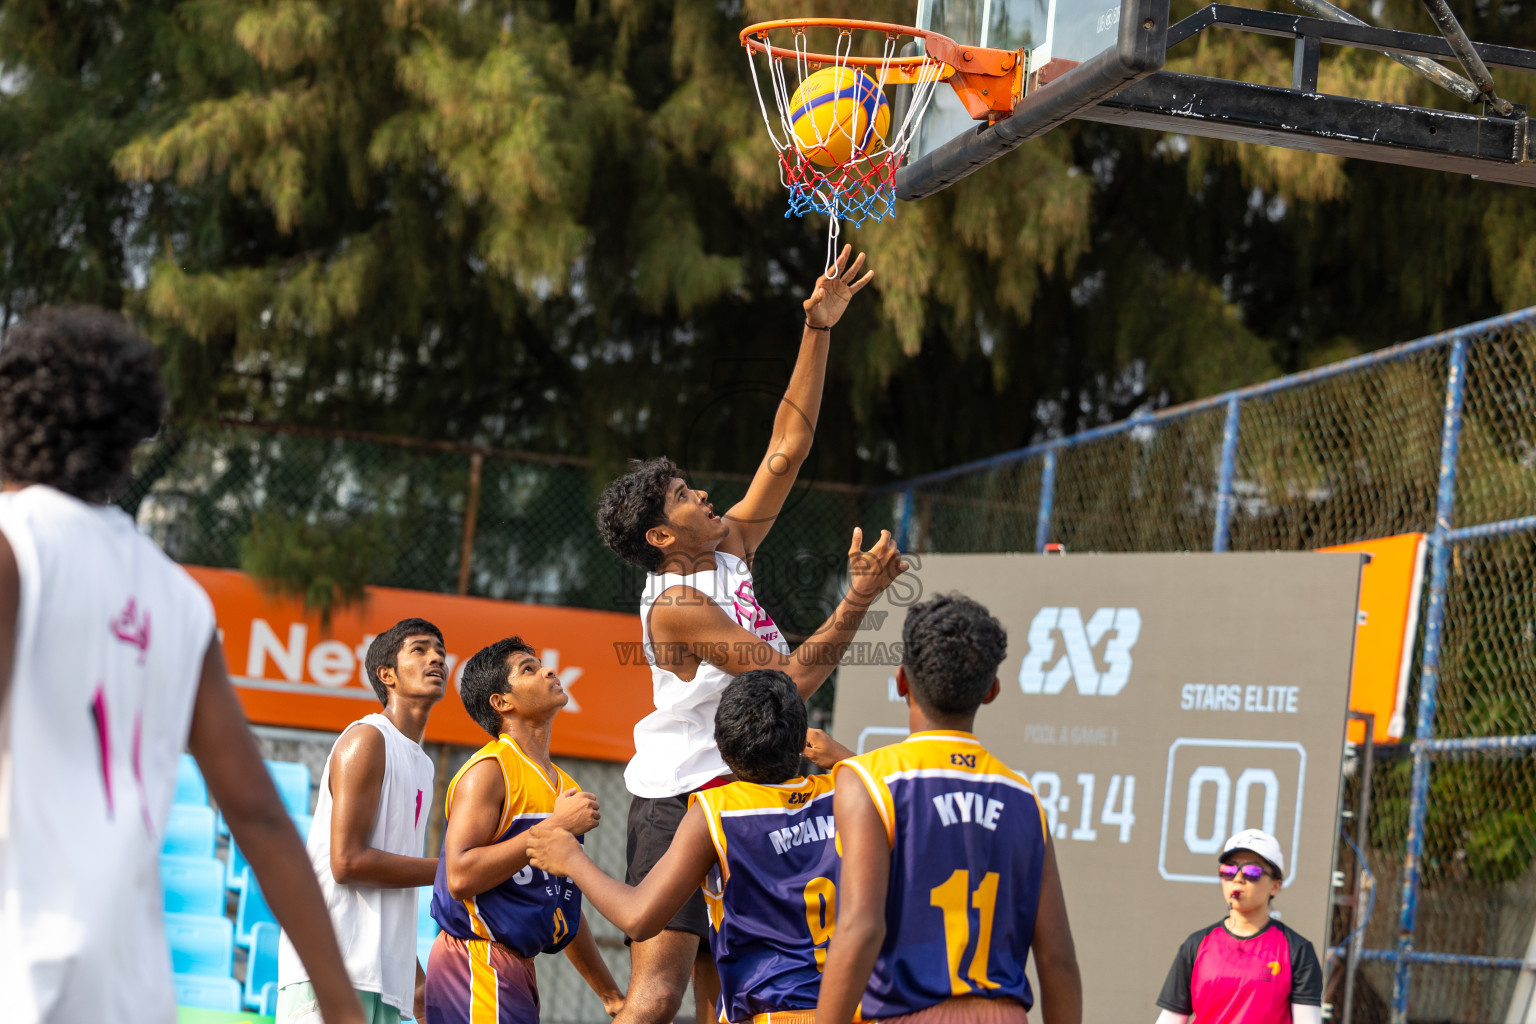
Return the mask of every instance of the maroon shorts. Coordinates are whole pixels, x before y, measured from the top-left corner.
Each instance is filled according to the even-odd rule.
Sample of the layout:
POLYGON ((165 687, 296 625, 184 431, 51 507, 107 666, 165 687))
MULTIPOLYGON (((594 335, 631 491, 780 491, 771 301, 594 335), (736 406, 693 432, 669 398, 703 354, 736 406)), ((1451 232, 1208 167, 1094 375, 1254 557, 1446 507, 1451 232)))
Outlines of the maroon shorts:
POLYGON ((425 1000, 425 1024, 539 1024, 539 999, 534 965, 502 944, 483 940, 462 940, 440 932, 431 948, 426 971, 425 1000))
POLYGON ((1012 999, 991 999, 975 996, 961 996, 952 998, 911 1014, 880 1018, 879 1024, 1027 1024, 1027 1014, 1022 1004, 1012 999))

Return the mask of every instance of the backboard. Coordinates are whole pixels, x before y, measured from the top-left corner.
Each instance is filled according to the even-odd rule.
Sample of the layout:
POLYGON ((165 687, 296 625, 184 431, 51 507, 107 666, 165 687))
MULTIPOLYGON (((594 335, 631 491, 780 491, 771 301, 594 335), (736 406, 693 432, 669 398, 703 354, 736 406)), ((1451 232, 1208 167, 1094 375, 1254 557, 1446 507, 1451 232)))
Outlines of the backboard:
POLYGON ((916 26, 945 34, 960 44, 1026 50, 1028 79, 1023 96, 1010 115, 986 123, 969 119, 954 96, 940 90, 895 180, 897 197, 918 200, 948 187, 1026 141, 1074 119, 1305 150, 1470 175, 1487 180, 1536 187, 1536 120, 1494 92, 1490 70, 1536 72, 1536 51, 1469 41, 1450 15, 1439 36, 1372 26, 1322 0, 1288 0, 1304 14, 1212 3, 1172 26, 1166 0, 917 0, 916 26), (1464 112, 1319 93, 1318 68, 1323 45, 1373 50, 1406 66, 1470 104, 1464 112), (1235 30, 1294 40, 1294 75, 1289 87, 1162 71, 1168 50, 1205 32, 1235 30), (1459 64, 1467 79, 1442 65, 1459 64))
POLYGON ((899 197, 918 199, 951 184, 1025 140, 1040 134, 1162 66, 1166 45, 1168 0, 919 0, 914 24, 920 28, 940 32, 959 43, 1028 53, 1026 94, 1011 116, 989 126, 970 119, 953 92, 939 89, 896 184, 899 197), (1029 123, 1027 134, 1017 130, 1029 123))

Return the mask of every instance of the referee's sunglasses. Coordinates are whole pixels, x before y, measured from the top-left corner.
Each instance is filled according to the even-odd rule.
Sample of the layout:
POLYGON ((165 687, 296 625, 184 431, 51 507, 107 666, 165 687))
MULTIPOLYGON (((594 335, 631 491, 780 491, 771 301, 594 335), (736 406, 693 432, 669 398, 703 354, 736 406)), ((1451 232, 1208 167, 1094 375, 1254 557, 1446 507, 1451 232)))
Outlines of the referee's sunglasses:
POLYGON ((1240 877, 1250 883, 1255 883, 1269 872, 1262 866, 1255 864, 1224 864, 1219 866, 1218 872, 1221 879, 1228 882, 1235 881, 1240 877))

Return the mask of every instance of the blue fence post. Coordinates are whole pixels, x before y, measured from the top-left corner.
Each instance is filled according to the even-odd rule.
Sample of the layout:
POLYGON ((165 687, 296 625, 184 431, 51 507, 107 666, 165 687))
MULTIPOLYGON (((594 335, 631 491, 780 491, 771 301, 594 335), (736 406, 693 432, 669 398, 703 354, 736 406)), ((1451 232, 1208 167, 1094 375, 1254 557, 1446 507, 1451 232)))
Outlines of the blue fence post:
POLYGON ((1057 462, 1057 449, 1053 447, 1044 452, 1040 495, 1037 518, 1034 550, 1038 553, 1043 552, 1049 540, 1054 497, 1057 462))
POLYGON ((900 506, 897 518, 897 528, 894 540, 898 551, 904 552, 908 550, 912 510, 915 498, 914 490, 908 489, 900 493, 900 506))
POLYGON ((1217 483, 1216 502, 1212 544, 1212 552, 1224 552, 1228 550, 1231 514, 1233 502, 1232 496, 1240 421, 1240 403, 1237 395, 1228 398, 1217 483))
POLYGON ((1431 746, 1433 740, 1451 546, 1450 534, 1454 513, 1459 445, 1465 394, 1467 354, 1465 336, 1457 336, 1450 351, 1434 527, 1430 540, 1429 596, 1425 619, 1425 631, 1411 782, 1407 843, 1402 886, 1398 957, 1393 985, 1392 1024, 1407 1024, 1411 976, 1409 954, 1413 953, 1428 795, 1431 746))

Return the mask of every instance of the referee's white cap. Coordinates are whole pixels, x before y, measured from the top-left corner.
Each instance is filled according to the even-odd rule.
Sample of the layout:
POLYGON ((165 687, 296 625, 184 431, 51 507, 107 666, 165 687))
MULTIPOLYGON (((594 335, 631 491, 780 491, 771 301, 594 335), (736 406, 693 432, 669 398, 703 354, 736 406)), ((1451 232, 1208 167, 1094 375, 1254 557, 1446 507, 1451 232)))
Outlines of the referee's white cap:
POLYGON ((1277 877, 1283 877, 1285 867, 1283 854, 1278 840, 1272 835, 1257 829, 1246 829, 1231 836, 1225 844, 1220 860, 1224 864, 1229 855, 1240 850, 1247 850, 1268 861, 1275 870, 1277 877))

